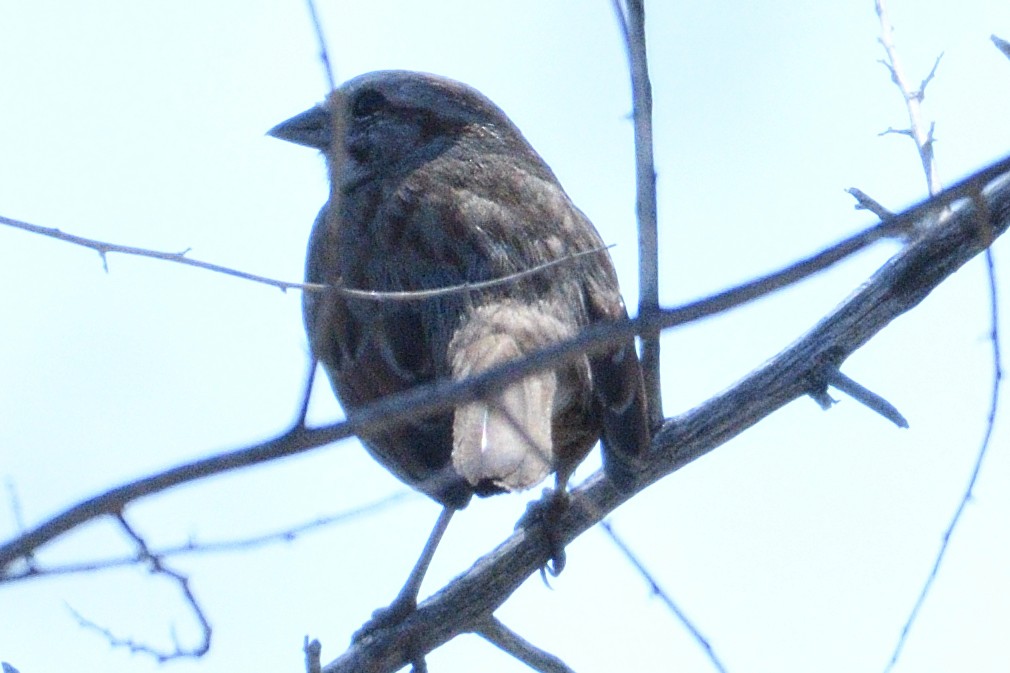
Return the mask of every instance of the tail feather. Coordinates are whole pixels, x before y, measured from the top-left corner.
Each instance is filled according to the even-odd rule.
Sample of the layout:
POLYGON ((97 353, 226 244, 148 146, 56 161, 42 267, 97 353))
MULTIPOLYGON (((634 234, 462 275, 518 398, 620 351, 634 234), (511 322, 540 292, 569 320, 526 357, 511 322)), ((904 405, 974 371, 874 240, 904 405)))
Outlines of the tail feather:
MULTIPOLYGON (((510 384, 490 396, 457 407, 454 414, 452 459, 455 469, 480 493, 487 484, 508 490, 521 490, 534 486, 557 468, 552 433, 557 401, 567 399, 557 372, 541 371, 510 384)), ((547 345, 564 339, 572 332, 555 317, 536 307, 507 301, 477 308, 465 318, 449 345, 449 356, 453 379, 460 380, 522 357, 547 345)))
POLYGON ((634 349, 634 343, 630 342, 613 351, 590 359, 595 393, 602 408, 603 422, 603 449, 604 469, 610 481, 620 490, 626 492, 633 490, 647 463, 647 454, 650 438, 645 393, 640 364, 634 349))
POLYGON ((461 406, 455 411, 453 429, 453 463, 459 473, 474 487, 486 481, 510 491, 528 488, 543 480, 552 469, 551 414, 556 378, 553 372, 546 372, 525 379, 509 386, 494 396, 461 406))

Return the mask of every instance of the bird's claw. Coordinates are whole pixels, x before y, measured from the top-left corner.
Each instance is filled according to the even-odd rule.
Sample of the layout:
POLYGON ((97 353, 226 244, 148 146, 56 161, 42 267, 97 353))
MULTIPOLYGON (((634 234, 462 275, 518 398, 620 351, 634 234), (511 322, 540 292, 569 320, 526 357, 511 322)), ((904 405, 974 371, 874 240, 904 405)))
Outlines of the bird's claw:
POLYGON ((549 551, 548 561, 541 568, 541 577, 548 586, 547 576, 556 577, 563 571, 566 563, 565 546, 560 534, 560 519, 568 505, 567 493, 559 497, 557 490, 546 488, 541 499, 531 502, 527 507, 526 511, 516 524, 516 528, 527 529, 532 526, 539 524, 544 534, 549 551))

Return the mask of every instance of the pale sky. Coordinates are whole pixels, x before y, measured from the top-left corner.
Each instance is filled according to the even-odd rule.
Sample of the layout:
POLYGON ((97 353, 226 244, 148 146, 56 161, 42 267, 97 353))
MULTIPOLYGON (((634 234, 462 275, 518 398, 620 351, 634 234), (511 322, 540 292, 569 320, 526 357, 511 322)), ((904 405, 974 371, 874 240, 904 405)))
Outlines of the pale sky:
MULTIPOLYGON (((985 276, 977 259, 847 361, 842 370, 896 404, 912 426, 902 431, 845 397, 828 413, 804 398, 638 496, 611 517, 613 525, 708 639, 730 672, 882 671, 963 491, 985 426, 992 372, 985 276)), ((116 243, 171 251, 269 276, 299 281, 309 228, 328 191, 322 161, 310 151, 264 136, 266 129, 324 98, 326 86, 303 2, 154 2, 9 0, 0 4, 0 214, 116 243)), ((298 295, 151 259, 110 256, 108 274, 92 251, 0 226, 0 476, 15 487, 28 525, 132 478, 279 434, 296 414, 307 356, 298 295)), ((702 296, 796 260, 872 223, 843 190, 855 185, 894 210, 924 197, 924 180, 911 142, 878 132, 906 124, 904 107, 881 64, 873 2, 686 3, 653 1, 647 11, 655 104, 663 301, 667 306, 702 296)), ((629 307, 636 304, 633 156, 627 66, 610 4, 603 0, 454 2, 322 2, 321 11, 338 80, 385 67, 424 70, 466 81, 496 101, 526 134, 613 249, 629 307)), ((360 623, 395 596, 439 511, 436 505, 416 495, 375 515, 249 552, 177 558, 215 629, 211 652, 202 660, 172 663, 172 671, 302 670, 302 636, 321 639, 324 664, 339 655, 360 623)), ((547 588, 534 576, 497 614, 507 625, 581 672, 712 670, 701 651, 599 529, 569 546, 567 570, 547 588)), ((115 673, 161 670, 150 658, 119 649, 78 626, 67 605, 119 635, 165 647, 196 638, 195 623, 172 584, 136 569, 31 581, 0 587, 0 658, 27 672, 75 670, 115 673)), ((405 489, 350 440, 290 459, 179 488, 130 506, 126 514, 152 546, 242 538, 345 511, 405 489)), ((941 50, 945 55, 924 104, 936 128, 938 169, 946 184, 1010 152, 1010 63, 988 40, 992 32, 1010 40, 1010 4, 987 1, 891 1, 898 45, 913 80, 924 76, 941 50)), ((1005 401, 989 457, 936 585, 895 671, 1010 670, 1009 407, 1005 401)), ((800 336, 899 248, 888 242, 769 299, 664 335, 664 412, 678 415, 727 387, 800 336)), ((453 521, 422 593, 434 591, 506 537, 535 492, 476 501, 453 521)), ((432 672, 528 670, 477 637, 460 637, 428 657, 432 672)), ((130 552, 129 544, 111 524, 101 522, 66 536, 38 555, 47 564, 130 552)), ((313 395, 311 417, 317 424, 341 417, 339 407, 323 381, 313 395)), ((7 497, 0 499, 0 538, 17 531, 7 497)), ((595 453, 575 481, 599 465, 595 453)), ((1002 313, 1010 312, 1004 269, 1002 313)))

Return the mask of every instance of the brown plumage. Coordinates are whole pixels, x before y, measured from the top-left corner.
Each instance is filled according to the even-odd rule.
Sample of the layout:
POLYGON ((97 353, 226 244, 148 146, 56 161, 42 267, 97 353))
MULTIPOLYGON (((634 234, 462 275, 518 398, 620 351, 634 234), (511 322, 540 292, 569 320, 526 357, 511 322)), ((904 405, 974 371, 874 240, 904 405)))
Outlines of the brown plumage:
MULTIPOLYGON (((602 249, 605 245, 588 219, 572 203, 549 168, 500 109, 473 88, 445 78, 416 72, 391 71, 366 74, 343 84, 326 102, 275 127, 272 136, 323 150, 339 205, 329 202, 319 214, 309 240, 306 281, 367 290, 412 292, 496 279, 583 252, 602 249), (343 110, 344 138, 334 139, 334 105, 343 110), (343 159, 334 159, 333 140, 342 143, 343 159)), ((312 349, 325 368, 347 413, 373 401, 437 379, 461 379, 570 338, 590 324, 627 317, 610 256, 603 250, 479 292, 467 291, 411 302, 350 299, 335 292, 304 294, 304 318, 312 349)), ((606 471, 620 488, 629 486, 648 442, 643 384, 632 339, 606 353, 526 378, 481 401, 463 405, 451 413, 361 437, 372 455, 402 480, 451 509, 463 508, 472 496, 530 488, 554 472, 562 493, 568 477, 602 434, 606 471)))

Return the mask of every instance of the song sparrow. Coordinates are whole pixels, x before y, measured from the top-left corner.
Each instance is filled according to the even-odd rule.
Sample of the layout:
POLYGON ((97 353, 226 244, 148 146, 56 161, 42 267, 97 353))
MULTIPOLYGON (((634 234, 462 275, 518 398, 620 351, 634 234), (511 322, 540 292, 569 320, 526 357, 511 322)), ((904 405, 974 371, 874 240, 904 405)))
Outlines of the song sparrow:
MULTIPOLYGON (((347 82, 323 103, 273 128, 271 136, 322 150, 327 159, 333 195, 317 217, 309 242, 306 273, 307 282, 374 291, 421 291, 493 280, 559 260, 567 261, 522 278, 478 291, 462 290, 410 302, 352 298, 335 291, 304 293, 304 320, 313 352, 326 369, 336 393, 348 414, 373 401, 437 379, 459 380, 575 336, 583 326, 627 317, 613 265, 595 228, 562 189, 553 173, 504 113, 481 93, 457 81, 418 72, 386 71, 363 75, 347 82)), ((563 494, 568 477, 602 434, 606 472, 619 488, 631 484, 648 441, 643 383, 632 338, 609 351, 525 378, 482 400, 429 419, 364 435, 361 439, 374 457, 401 479, 444 505, 447 512, 464 507, 472 496, 527 489, 555 472, 558 492, 563 494)))

